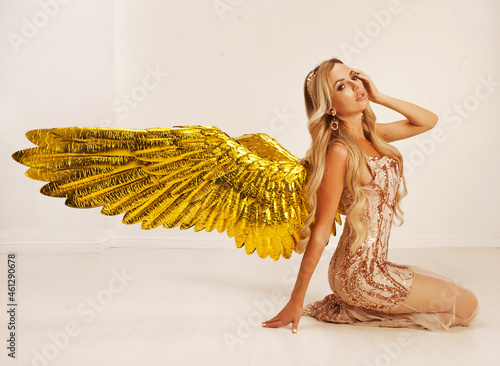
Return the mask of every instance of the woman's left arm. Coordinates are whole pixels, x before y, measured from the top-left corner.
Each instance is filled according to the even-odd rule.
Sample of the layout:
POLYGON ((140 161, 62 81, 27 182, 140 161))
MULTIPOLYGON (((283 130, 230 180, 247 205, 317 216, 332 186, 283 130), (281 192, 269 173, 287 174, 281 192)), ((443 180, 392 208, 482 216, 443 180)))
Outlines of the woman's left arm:
POLYGON ((409 102, 404 101, 382 94, 380 94, 379 98, 374 102, 396 111, 403 115, 408 119, 387 123, 375 123, 375 129, 378 135, 383 139, 388 142, 405 139, 427 131, 433 128, 436 124, 438 120, 438 116, 432 112, 409 102))
POLYGON ((375 128, 378 135, 386 141, 389 142, 408 138, 430 130, 435 126, 438 120, 438 116, 432 112, 409 102, 394 98, 379 92, 372 81, 369 76, 362 71, 357 69, 352 69, 356 72, 363 83, 368 95, 369 100, 401 113, 407 119, 388 123, 376 123, 375 128))

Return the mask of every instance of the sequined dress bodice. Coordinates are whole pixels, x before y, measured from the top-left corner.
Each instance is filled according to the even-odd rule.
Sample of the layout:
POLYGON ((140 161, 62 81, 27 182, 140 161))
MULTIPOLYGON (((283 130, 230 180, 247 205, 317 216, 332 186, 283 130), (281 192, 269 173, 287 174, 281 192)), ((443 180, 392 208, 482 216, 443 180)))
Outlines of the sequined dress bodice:
MULTIPOLYGON (((367 234, 360 246, 354 251, 350 250, 353 239, 349 220, 346 220, 344 229, 335 252, 331 260, 329 270, 329 280, 333 293, 347 303, 351 305, 384 312, 388 312, 402 302, 408 294, 412 282, 413 272, 409 267, 392 263, 387 261, 388 245, 394 210, 395 201, 401 178, 400 164, 397 160, 386 156, 376 157, 365 155, 367 164, 374 178, 370 183, 361 187, 366 195, 366 201, 360 216, 361 221, 367 228, 367 234)), ((353 200, 346 188, 340 198, 347 214, 352 207, 353 200)))

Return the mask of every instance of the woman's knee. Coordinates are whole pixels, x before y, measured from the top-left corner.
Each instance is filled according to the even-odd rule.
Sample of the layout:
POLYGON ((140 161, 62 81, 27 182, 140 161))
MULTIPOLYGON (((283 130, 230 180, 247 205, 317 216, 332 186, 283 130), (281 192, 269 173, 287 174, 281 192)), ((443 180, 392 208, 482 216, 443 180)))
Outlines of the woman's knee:
POLYGON ((469 291, 454 283, 441 279, 426 275, 416 274, 412 288, 408 296, 401 306, 393 310, 393 313, 406 312, 439 312, 455 314, 461 318, 463 317, 467 318, 476 311, 477 305, 477 298, 469 291))
POLYGON ((465 289, 461 288, 461 292, 460 297, 457 301, 459 305, 459 310, 457 310, 458 316, 463 319, 464 323, 470 322, 476 315, 478 311, 478 300, 476 296, 471 292, 465 289))

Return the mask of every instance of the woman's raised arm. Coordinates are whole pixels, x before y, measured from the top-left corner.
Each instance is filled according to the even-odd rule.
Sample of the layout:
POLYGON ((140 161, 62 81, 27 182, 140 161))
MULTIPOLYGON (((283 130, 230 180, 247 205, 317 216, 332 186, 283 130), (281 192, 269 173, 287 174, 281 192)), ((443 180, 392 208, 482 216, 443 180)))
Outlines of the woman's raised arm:
POLYGON ((317 205, 314 226, 312 230, 310 239, 303 256, 296 282, 289 301, 280 313, 270 320, 263 322, 263 326, 273 328, 284 326, 292 322, 292 332, 296 333, 299 321, 302 315, 304 299, 309 282, 325 247, 330 237, 333 224, 342 192, 344 188, 347 166, 347 150, 343 144, 339 143, 334 143, 329 148, 326 158, 324 175, 319 189, 317 195, 317 205))
POLYGON ((376 123, 375 126, 376 133, 387 142, 391 142, 408 138, 425 132, 431 129, 437 124, 438 116, 430 111, 414 104, 394 98, 379 92, 370 77, 360 69, 353 69, 361 80, 368 94, 369 100, 373 102, 384 106, 400 113, 406 117, 406 119, 389 123, 376 123))

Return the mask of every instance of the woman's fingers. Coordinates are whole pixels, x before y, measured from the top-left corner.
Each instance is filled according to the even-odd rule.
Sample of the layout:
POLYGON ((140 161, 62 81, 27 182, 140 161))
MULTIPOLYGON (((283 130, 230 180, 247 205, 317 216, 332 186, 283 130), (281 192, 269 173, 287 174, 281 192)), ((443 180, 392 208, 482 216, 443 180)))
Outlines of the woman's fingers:
POLYGON ((367 77, 367 74, 363 71, 359 69, 352 68, 352 70, 356 72, 365 77, 367 77))
POLYGON ((274 320, 276 321, 268 322, 264 322, 263 325, 264 327, 268 327, 273 328, 280 327, 286 324, 280 320, 274 320))
POLYGON ((285 322, 283 318, 282 319, 282 314, 280 313, 273 318, 269 320, 263 322, 262 325, 265 327, 271 327, 273 328, 278 327, 289 324, 287 322, 285 325, 285 322))
POLYGON ((296 334, 297 330, 299 321, 302 315, 303 307, 302 303, 298 303, 294 301, 290 300, 280 313, 279 313, 273 318, 262 323, 262 326, 271 328, 275 328, 288 325, 288 324, 292 323, 292 332, 296 334))
MULTIPOLYGON (((261 324, 265 327, 272 328, 276 328, 288 325, 291 322, 285 322, 280 319, 273 321, 266 321, 261 324)), ((292 320, 292 332, 297 334, 298 326, 300 318, 292 320)))
POLYGON ((371 82, 371 80, 369 76, 361 70, 357 69, 355 69, 353 68, 352 70, 358 73, 360 78, 369 82, 371 82))
POLYGON ((280 314, 277 315, 271 319, 263 322, 263 324, 271 323, 279 320, 280 318, 280 314))
POLYGON ((282 316, 280 313, 273 318, 269 320, 263 322, 262 324, 265 325, 276 325, 274 324, 279 323, 283 322, 282 316))
MULTIPOLYGON (((286 322, 280 318, 275 319, 276 317, 268 321, 263 322, 261 326, 271 328, 276 328, 288 325, 291 321, 286 322)), ((297 333, 299 321, 300 321, 300 317, 299 317, 292 320, 292 331, 293 333, 297 333)))
POLYGON ((295 319, 294 319, 292 323, 292 331, 293 333, 297 333, 299 321, 300 321, 300 317, 299 317, 295 319))
POLYGON ((358 75, 358 76, 361 80, 365 88, 368 93, 368 96, 369 100, 376 102, 380 93, 369 76, 361 70, 353 68, 351 69, 359 74, 358 75))

